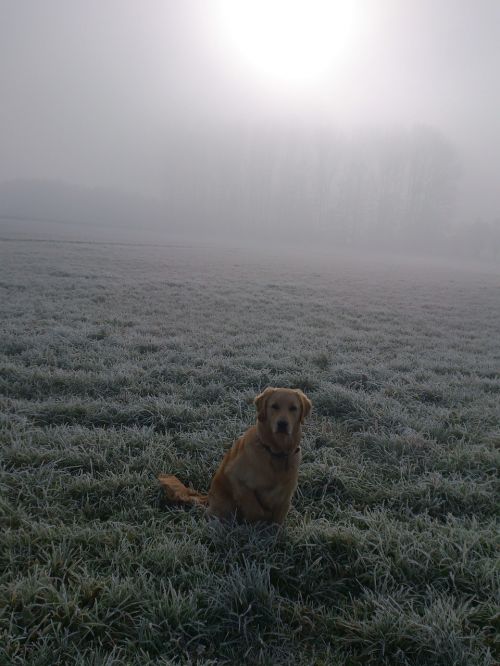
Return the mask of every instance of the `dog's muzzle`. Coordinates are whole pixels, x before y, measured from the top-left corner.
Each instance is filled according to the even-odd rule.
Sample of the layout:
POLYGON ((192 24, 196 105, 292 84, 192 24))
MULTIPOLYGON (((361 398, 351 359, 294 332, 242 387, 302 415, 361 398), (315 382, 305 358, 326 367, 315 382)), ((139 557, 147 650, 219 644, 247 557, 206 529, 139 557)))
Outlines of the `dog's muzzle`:
POLYGON ((288 434, 288 423, 287 421, 286 421, 281 420, 276 423, 277 433, 283 433, 288 434))

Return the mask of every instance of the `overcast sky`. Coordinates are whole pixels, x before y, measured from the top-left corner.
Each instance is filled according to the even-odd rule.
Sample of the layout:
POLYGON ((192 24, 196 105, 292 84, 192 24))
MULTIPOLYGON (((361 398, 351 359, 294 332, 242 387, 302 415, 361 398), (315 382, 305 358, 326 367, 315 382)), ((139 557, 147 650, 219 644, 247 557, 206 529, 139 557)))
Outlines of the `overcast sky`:
POLYGON ((165 177, 163 168, 172 139, 214 128, 305 124, 354 131, 361 127, 408 127, 416 123, 431 125, 443 131, 458 147, 464 166, 462 188, 465 204, 485 217, 500 216, 500 0, 360 0, 349 46, 328 73, 308 85, 289 85, 252 69, 235 46, 235 37, 222 19, 220 0, 0 0, 0 180, 19 178, 55 178, 88 185, 113 186, 161 196, 165 177))

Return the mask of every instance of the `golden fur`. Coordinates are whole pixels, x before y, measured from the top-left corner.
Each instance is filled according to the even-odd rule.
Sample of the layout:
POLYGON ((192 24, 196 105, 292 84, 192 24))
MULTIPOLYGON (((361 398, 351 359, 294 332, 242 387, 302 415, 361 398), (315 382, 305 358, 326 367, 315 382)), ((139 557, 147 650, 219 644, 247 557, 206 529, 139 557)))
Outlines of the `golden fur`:
POLYGON ((301 459, 300 443, 301 435, 301 426, 311 409, 311 403, 301 390, 270 387, 255 398, 257 413, 257 423, 246 431, 232 446, 226 454, 212 480, 208 497, 187 488, 174 475, 161 476, 160 481, 169 499, 183 503, 206 504, 208 513, 223 519, 233 517, 253 523, 261 521, 282 524, 289 510, 292 497, 297 485, 299 464, 301 459))

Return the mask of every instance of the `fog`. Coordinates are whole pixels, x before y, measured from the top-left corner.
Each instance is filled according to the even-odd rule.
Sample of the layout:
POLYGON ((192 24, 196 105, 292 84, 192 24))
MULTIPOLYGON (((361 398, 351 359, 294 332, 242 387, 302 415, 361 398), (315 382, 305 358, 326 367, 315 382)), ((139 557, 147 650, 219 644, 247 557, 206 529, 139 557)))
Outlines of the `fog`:
POLYGON ((3 236, 62 236, 69 233, 96 237, 104 231, 112 238, 156 238, 263 245, 267 239, 301 247, 380 249, 500 261, 500 88, 497 81, 500 58, 500 3, 493 1, 440 0, 309 2, 300 15, 300 2, 237 2, 190 0, 43 0, 0 0, 0 225, 3 236), (326 11, 323 21, 307 21, 326 11))

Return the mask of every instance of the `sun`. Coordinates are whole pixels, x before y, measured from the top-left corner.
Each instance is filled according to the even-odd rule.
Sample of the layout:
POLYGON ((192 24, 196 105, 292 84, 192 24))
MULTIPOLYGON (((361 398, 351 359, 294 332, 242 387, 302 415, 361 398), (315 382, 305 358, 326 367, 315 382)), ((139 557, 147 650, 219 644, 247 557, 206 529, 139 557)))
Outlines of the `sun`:
POLYGON ((242 63, 260 77, 276 83, 295 85, 318 83, 340 66, 354 47, 355 39, 361 25, 357 0, 220 0, 219 5, 221 25, 226 38, 242 63))

